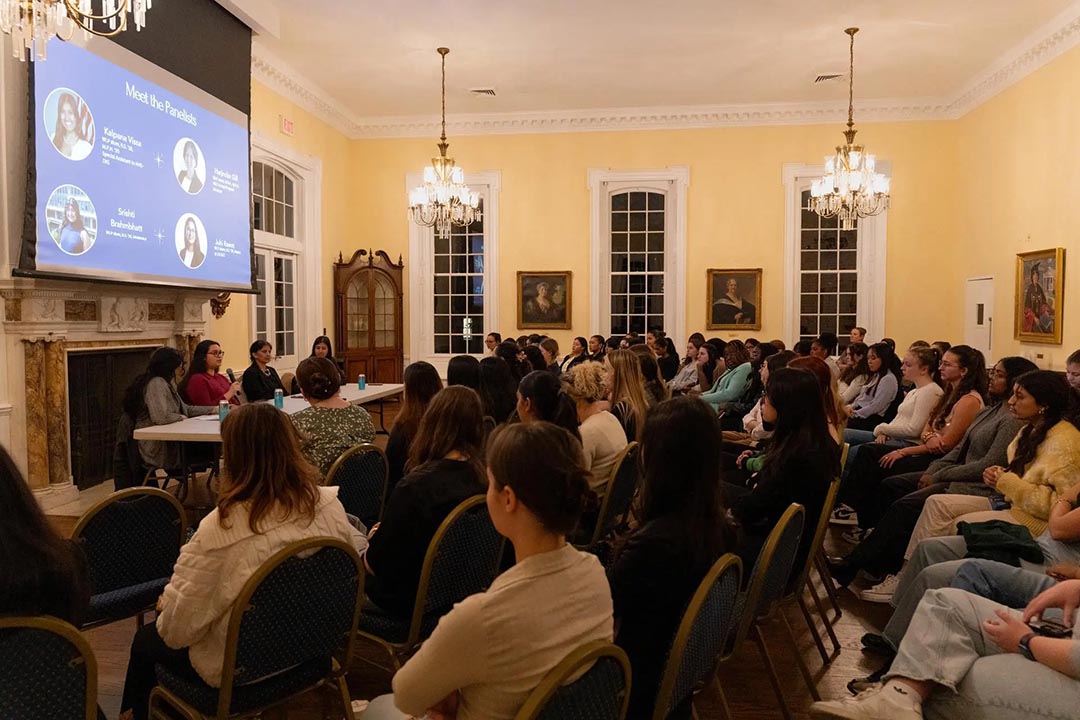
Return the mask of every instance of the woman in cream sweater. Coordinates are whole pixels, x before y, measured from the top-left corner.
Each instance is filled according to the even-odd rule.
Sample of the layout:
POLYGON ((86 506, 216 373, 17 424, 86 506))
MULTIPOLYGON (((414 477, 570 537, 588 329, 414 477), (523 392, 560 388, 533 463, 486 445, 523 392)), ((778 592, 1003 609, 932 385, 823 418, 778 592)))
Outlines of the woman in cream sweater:
POLYGON ((121 720, 147 718, 149 695, 155 684, 155 664, 163 664, 175 673, 218 687, 222 678, 225 642, 232 606, 247 581, 267 559, 292 542, 325 535, 353 543, 361 551, 366 548, 366 539, 351 525, 337 496, 337 487, 319 487, 317 470, 303 458, 297 434, 287 415, 269 404, 255 403, 233 410, 222 424, 223 471, 218 505, 200 524, 197 532, 182 548, 171 579, 159 601, 157 623, 142 627, 133 640, 121 707, 121 720))
POLYGON ((954 533, 958 521, 976 522, 997 519, 1027 526, 1034 537, 1045 531, 1051 508, 1062 494, 1080 481, 1080 433, 1071 421, 1075 407, 1075 393, 1061 376, 1051 371, 1033 371, 1018 377, 1008 404, 1015 417, 1025 424, 1007 449, 1007 467, 991 466, 983 472, 983 481, 1012 505, 1008 510, 993 511, 986 497, 948 494, 935 495, 928 498, 913 534, 909 548, 913 548, 923 539, 954 533))

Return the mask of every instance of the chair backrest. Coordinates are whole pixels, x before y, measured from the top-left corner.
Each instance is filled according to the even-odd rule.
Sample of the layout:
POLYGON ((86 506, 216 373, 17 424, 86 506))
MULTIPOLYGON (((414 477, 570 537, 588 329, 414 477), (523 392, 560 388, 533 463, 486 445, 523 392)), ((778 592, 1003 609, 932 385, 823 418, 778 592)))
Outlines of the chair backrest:
POLYGON ((846 442, 842 444, 840 463, 840 467, 841 475, 842 476, 845 469, 849 454, 850 450, 850 444, 846 442))
POLYGON ((829 524, 830 516, 836 503, 840 485, 840 478, 836 477, 831 483, 827 492, 821 515, 817 520, 815 533, 809 545, 810 551, 801 567, 794 568, 785 595, 790 596, 801 591, 805 584, 814 561, 816 549, 822 547, 829 524))
POLYGON ((626 653, 615 645, 598 640, 586 644, 573 651, 545 675, 515 716, 514 720, 623 720, 630 702, 631 667, 626 653))
POLYGON ((0 617, 0 717, 24 720, 54 720, 58 718, 97 720, 97 663, 91 647, 82 634, 70 624, 54 617, 0 617))
POLYGON ((612 468, 600 508, 596 524, 589 545, 594 545, 613 531, 621 519, 628 513, 641 477, 637 462, 639 443, 634 441, 628 444, 617 458, 612 468))
POLYGON ((344 665, 350 655, 358 624, 363 595, 363 571, 360 558, 354 546, 339 539, 328 537, 315 537, 291 543, 264 562, 244 586, 233 605, 226 637, 218 717, 229 715, 233 686, 248 684, 318 658, 334 656, 344 665))
POLYGON ((295 380, 295 373, 287 371, 282 373, 279 378, 284 389, 284 394, 289 395, 295 392, 293 388, 295 380))
POLYGON ((86 511, 77 522, 72 532, 72 540, 80 546, 86 557, 91 590, 94 595, 171 576, 187 529, 186 515, 181 503, 172 495, 154 487, 136 487, 115 492, 86 511))
POLYGON ((733 645, 729 643, 729 651, 741 644, 756 619, 768 614, 785 592, 798 550, 806 514, 802 505, 791 503, 769 535, 755 563, 747 590, 740 600, 741 612, 733 645))
POLYGON ((485 591, 498 574, 504 539, 496 530, 488 512, 485 495, 477 495, 462 502, 444 519, 431 540, 422 567, 408 640, 409 646, 414 645, 431 634, 439 619, 457 603, 470 595, 485 591))
POLYGON ((359 518, 369 530, 381 517, 389 479, 389 465, 385 452, 374 444, 364 443, 346 450, 333 464, 327 474, 325 481, 327 485, 339 487, 338 497, 347 512, 359 518))
POLYGON ((737 623, 736 602, 741 582, 742 568, 740 559, 730 552, 719 558, 703 579, 687 607, 669 652, 666 667, 659 686, 652 720, 665 720, 672 710, 689 697, 697 686, 714 672, 732 628, 737 623))

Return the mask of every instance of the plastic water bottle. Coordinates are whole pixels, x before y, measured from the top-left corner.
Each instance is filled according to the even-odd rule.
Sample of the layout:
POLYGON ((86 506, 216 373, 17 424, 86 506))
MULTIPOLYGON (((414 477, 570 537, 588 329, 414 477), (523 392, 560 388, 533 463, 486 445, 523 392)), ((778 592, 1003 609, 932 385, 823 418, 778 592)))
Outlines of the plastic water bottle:
POLYGON ((218 414, 220 422, 224 422, 229 413, 229 402, 225 400, 220 400, 218 407, 218 414))
POLYGON ((365 374, 359 374, 357 383, 358 389, 362 391, 366 389, 366 378, 365 374))
POLYGON ((279 388, 275 389, 274 398, 274 406, 279 409, 283 408, 283 390, 279 388))

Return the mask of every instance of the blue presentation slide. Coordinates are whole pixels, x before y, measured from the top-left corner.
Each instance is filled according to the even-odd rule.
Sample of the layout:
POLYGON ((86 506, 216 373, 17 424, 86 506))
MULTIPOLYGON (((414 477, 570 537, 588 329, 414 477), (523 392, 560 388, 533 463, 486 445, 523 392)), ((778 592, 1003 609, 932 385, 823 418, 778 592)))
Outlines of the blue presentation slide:
POLYGON ((34 91, 36 116, 37 270, 86 278, 227 289, 251 289, 251 256, 248 118, 242 112, 107 40, 93 39, 85 48, 73 42, 54 42, 47 61, 34 66, 34 91))

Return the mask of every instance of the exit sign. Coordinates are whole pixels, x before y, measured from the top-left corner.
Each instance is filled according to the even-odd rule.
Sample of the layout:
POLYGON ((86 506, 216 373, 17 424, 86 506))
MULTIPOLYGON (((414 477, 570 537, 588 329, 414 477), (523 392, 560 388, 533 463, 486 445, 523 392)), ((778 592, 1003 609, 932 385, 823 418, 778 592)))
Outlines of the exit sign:
POLYGON ((280 132, 287 136, 294 136, 295 126, 294 121, 284 116, 279 116, 280 124, 280 132))

